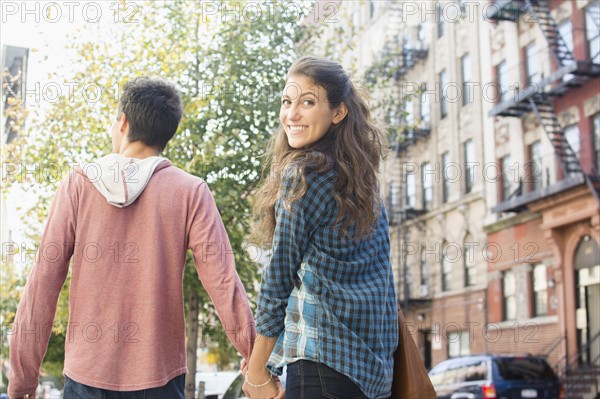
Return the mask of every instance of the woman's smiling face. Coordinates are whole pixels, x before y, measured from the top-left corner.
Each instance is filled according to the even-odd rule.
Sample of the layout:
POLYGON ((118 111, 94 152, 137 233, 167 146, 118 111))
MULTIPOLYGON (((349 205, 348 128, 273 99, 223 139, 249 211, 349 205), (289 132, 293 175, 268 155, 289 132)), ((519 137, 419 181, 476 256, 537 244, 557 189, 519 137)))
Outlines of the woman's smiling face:
POLYGON ((332 109, 328 103, 326 90, 322 87, 317 85, 309 78, 303 75, 296 74, 290 76, 283 91, 280 112, 280 120, 283 126, 290 146, 294 148, 300 148, 308 146, 320 140, 327 132, 332 124, 337 124, 344 118, 347 112, 344 104, 332 109))

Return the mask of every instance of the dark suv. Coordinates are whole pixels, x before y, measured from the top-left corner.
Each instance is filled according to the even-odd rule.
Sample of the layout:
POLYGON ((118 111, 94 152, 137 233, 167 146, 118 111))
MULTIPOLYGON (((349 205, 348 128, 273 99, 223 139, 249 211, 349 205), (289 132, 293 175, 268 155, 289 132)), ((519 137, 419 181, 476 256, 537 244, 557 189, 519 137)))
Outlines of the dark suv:
POLYGON ((563 388, 553 370, 543 358, 530 356, 490 355, 476 355, 453 358, 441 362, 431 369, 429 375, 439 399, 564 399, 563 388))

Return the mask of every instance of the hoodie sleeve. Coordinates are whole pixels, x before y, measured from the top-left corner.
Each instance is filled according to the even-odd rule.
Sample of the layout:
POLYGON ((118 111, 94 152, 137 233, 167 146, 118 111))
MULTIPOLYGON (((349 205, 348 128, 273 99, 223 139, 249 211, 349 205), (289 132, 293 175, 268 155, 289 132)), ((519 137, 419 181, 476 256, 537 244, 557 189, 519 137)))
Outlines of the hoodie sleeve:
POLYGON ((245 359, 249 358, 256 333, 254 321, 246 292, 236 270, 234 256, 229 239, 213 197, 205 182, 198 187, 191 211, 192 215, 188 247, 192 250, 198 275, 214 304, 224 329, 232 343, 245 359))
POLYGON ((47 350, 56 310, 58 298, 67 274, 70 259, 73 253, 76 223, 76 195, 73 185, 74 173, 61 182, 50 211, 45 230, 42 236, 34 264, 28 278, 17 310, 10 341, 10 370, 8 392, 9 397, 21 397, 27 394, 32 394, 36 391, 41 364, 47 350))

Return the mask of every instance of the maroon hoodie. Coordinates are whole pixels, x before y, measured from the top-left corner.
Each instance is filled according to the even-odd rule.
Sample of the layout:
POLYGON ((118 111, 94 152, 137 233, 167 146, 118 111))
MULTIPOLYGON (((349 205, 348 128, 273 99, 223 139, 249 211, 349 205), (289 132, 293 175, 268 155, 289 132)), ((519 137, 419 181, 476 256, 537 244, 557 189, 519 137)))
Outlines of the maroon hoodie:
POLYGON ((68 332, 66 337, 64 374, 82 384, 110 390, 131 391, 163 386, 174 377, 187 372, 182 282, 186 251, 192 251, 198 276, 213 301, 226 333, 244 358, 249 358, 255 334, 254 321, 245 291, 236 271, 231 246, 211 192, 204 181, 173 166, 169 160, 156 157, 144 160, 126 159, 115 153, 96 161, 94 166, 73 172, 61 182, 49 215, 36 260, 23 292, 10 339, 10 369, 9 397, 17 397, 34 393, 37 387, 40 366, 46 351, 56 309, 57 300, 71 263, 71 277, 68 332), (123 201, 113 199, 115 187, 122 187, 125 196, 123 201))

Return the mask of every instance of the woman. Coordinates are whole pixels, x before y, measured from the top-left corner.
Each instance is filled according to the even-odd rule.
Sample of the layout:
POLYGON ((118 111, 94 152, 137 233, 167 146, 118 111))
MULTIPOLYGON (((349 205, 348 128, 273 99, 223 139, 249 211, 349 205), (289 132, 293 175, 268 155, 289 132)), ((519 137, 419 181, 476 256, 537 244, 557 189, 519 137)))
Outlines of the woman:
POLYGON ((263 274, 257 312, 257 339, 248 365, 244 390, 251 398, 276 397, 277 385, 271 373, 278 375, 287 364, 286 399, 305 398, 388 398, 391 393, 393 358, 398 338, 397 308, 390 259, 388 223, 378 188, 377 173, 382 153, 381 131, 371 122, 369 109, 354 87, 343 68, 337 63, 305 56, 294 62, 289 71, 281 102, 279 130, 269 145, 268 159, 269 177, 257 194, 255 208, 258 221, 254 229, 254 241, 274 243, 272 257, 263 274))

